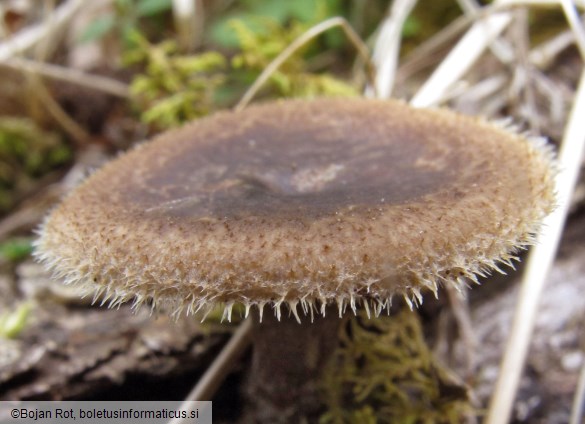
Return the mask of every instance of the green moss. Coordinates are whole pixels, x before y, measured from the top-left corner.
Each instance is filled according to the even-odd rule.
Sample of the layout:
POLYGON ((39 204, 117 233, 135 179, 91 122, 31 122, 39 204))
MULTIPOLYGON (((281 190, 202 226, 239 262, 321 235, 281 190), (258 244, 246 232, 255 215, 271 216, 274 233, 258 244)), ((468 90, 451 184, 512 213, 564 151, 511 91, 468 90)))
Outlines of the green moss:
MULTIPOLYGON (((256 26, 249 26, 245 21, 235 20, 230 24, 237 37, 238 50, 230 60, 222 53, 211 51, 188 55, 180 54, 176 41, 168 40, 153 45, 137 31, 131 35, 133 47, 124 54, 125 65, 139 65, 143 70, 134 77, 131 83, 133 102, 143 121, 161 130, 176 126, 193 119, 206 115, 214 110, 233 104, 270 63, 299 36, 309 29, 313 24, 294 21, 282 26, 278 21, 266 17, 254 19, 256 26)), ((271 75, 263 88, 264 97, 354 96, 359 94, 358 89, 331 74, 309 71, 311 61, 307 51, 314 47, 309 42, 305 47, 291 56, 271 75)))
MULTIPOLYGON (((293 21, 284 26, 269 18, 256 18, 254 27, 241 20, 232 20, 231 25, 237 36, 240 52, 232 58, 232 65, 234 69, 243 71, 256 77, 284 50, 296 39, 310 28, 314 23, 302 23, 298 21, 293 21)), ((284 62, 270 77, 266 85, 265 90, 270 97, 306 97, 329 96, 354 96, 359 94, 357 88, 338 78, 328 73, 318 73, 309 71, 310 63, 308 52, 312 46, 309 42, 284 62)))
POLYGON ((422 329, 416 313, 406 310, 393 316, 370 319, 361 314, 349 321, 340 333, 340 345, 324 374, 323 381, 323 394, 327 410, 320 420, 320 424, 364 423, 458 423, 473 411, 466 389, 449 378, 447 372, 434 358, 423 337, 422 329))
POLYGON ((56 133, 44 130, 38 127, 34 121, 28 118, 6 117, 0 117, 0 213, 5 212, 13 206, 17 198, 25 192, 33 187, 35 179, 39 178, 70 160, 72 156, 71 150, 56 133))
POLYGON ((140 33, 134 33, 132 37, 136 47, 130 50, 124 55, 126 65, 140 65, 144 67, 144 72, 136 75, 131 84, 131 92, 135 106, 141 111, 141 120, 162 129, 178 126, 182 123, 210 113, 214 107, 214 93, 217 88, 224 80, 223 70, 226 66, 226 60, 222 55, 216 52, 208 52, 192 55, 185 55, 179 54, 178 44, 174 41, 168 40, 155 45, 149 43, 140 33))

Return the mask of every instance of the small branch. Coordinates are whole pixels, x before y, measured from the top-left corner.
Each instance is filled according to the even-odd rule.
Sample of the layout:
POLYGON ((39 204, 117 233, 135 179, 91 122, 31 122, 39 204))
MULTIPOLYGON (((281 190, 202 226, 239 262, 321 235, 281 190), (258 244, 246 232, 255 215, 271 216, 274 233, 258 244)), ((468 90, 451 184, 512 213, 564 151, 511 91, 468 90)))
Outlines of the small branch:
POLYGON ((64 3, 57 8, 51 18, 35 26, 30 27, 21 31, 6 42, 0 44, 0 61, 3 61, 27 50, 43 40, 47 39, 56 28, 65 25, 85 2, 82 0, 71 0, 64 3))
POLYGON ((515 10, 515 21, 513 26, 510 30, 510 35, 515 41, 515 45, 516 57, 512 80, 508 90, 509 99, 514 108, 517 108, 521 116, 528 121, 530 130, 536 133, 541 133, 541 121, 538 116, 534 85, 530 77, 535 72, 529 61, 530 42, 529 37, 528 9, 515 10))
POLYGON ((570 30, 566 30, 559 34, 553 38, 548 40, 531 50, 529 57, 531 64, 541 69, 548 67, 557 56, 575 42, 575 38, 574 33, 570 30))
MULTIPOLYGON (((419 90, 411 101, 411 105, 418 107, 427 107, 437 104, 454 82, 458 81, 478 59, 490 44, 491 40, 504 30, 511 21, 512 17, 510 13, 501 12, 493 14, 475 23, 451 51, 431 76, 419 90)), ((495 5, 503 3, 507 0, 501 0, 495 5)))
POLYGON ((200 0, 172 0, 173 12, 175 24, 177 31, 180 44, 183 50, 189 52, 194 50, 198 43, 201 32, 201 24, 203 13, 203 2, 200 0))
POLYGON ((234 109, 237 111, 243 109, 250 101, 258 91, 261 86, 267 81, 271 74, 275 72, 291 55, 313 38, 330 29, 336 27, 341 27, 345 34, 357 50, 359 55, 363 58, 368 68, 373 69, 368 48, 345 19, 341 17, 333 17, 322 22, 312 27, 296 39, 269 64, 258 77, 250 88, 246 92, 234 109))
POLYGON ((87 141, 90 137, 89 134, 68 115, 55 100, 49 92, 42 81, 34 74, 30 76, 34 79, 32 82, 34 85, 35 93, 44 105, 49 113, 72 138, 78 145, 85 145, 87 141))
POLYGON ((578 424, 583 423, 583 416, 585 408, 585 363, 581 366, 581 370, 575 395, 571 412, 570 424, 578 424))
POLYGON ((473 19, 469 16, 460 16, 447 26, 441 29, 438 33, 415 48, 415 50, 407 56, 399 68, 397 77, 400 81, 404 81, 411 75, 417 72, 421 69, 428 66, 434 62, 434 56, 448 45, 472 23, 473 19))
MULTIPOLYGON (((558 6, 567 0, 498 0, 493 5, 484 7, 472 17, 467 16, 455 22, 453 27, 442 37, 441 42, 458 30, 468 22, 473 20, 477 20, 426 82, 411 100, 411 104, 416 107, 432 106, 438 103, 440 99, 447 97, 445 93, 453 83, 459 80, 473 65, 498 34, 502 32, 512 19, 510 9, 525 6, 558 6)), ((585 1, 580 0, 572 2, 574 7, 585 8, 585 1)), ((584 28, 579 22, 575 27, 579 32, 584 28)))
POLYGON ((11 58, 0 62, 0 66, 7 67, 16 70, 34 73, 42 76, 75 84, 107 93, 117 97, 128 98, 130 95, 129 90, 127 85, 116 80, 96 75, 87 74, 81 71, 52 64, 39 62, 22 58, 11 58))
POLYGON ((366 97, 374 97, 374 93, 377 92, 379 98, 390 98, 394 83, 401 42, 401 34, 404 23, 418 0, 397 0, 392 3, 390 12, 383 22, 373 50, 372 60, 376 69, 376 74, 373 88, 370 84, 367 86, 365 92, 366 97))
POLYGON ((489 408, 485 424, 494 424, 508 422, 526 357, 540 298, 548 272, 554 260, 570 204, 571 196, 577 181, 580 168, 585 151, 585 123, 582 118, 585 114, 585 71, 583 71, 558 157, 559 172, 556 179, 556 187, 558 208, 544 220, 541 232, 537 238, 537 244, 531 249, 523 276, 519 296, 511 330, 498 377, 489 408))
POLYGON ((562 7, 563 11, 571 29, 575 36, 575 40, 580 53, 583 60, 585 60, 585 30, 577 12, 576 8, 575 3, 570 0, 560 0, 562 7))
MULTIPOLYGON (((494 55, 503 63, 510 63, 513 59, 514 55, 510 43, 500 38, 495 38, 490 44, 489 48, 494 55)), ((476 0, 457 0, 465 15, 473 19, 477 18, 478 14, 482 11, 482 7, 478 4, 476 0)))

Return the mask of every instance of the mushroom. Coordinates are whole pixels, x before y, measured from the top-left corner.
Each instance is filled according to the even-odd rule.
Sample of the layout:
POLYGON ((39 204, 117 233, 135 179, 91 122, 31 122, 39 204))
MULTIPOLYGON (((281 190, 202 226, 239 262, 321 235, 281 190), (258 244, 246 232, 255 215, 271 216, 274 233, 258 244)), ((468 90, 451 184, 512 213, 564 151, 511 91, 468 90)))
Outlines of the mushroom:
POLYGON ((68 284, 80 284, 116 305, 132 299, 134 308, 146 303, 178 315, 209 311, 217 303, 225 305, 224 317, 230 320, 233 304, 243 304, 246 316, 253 306, 261 323, 255 327, 252 390, 263 391, 257 395, 259 410, 279 409, 280 417, 287 415, 287 407, 299 402, 309 409, 314 406, 315 378, 335 343, 336 331, 346 310, 362 307, 376 315, 389 308, 393 297, 402 296, 410 305, 422 302, 422 291, 436 293, 440 285, 462 286, 514 259, 517 250, 531 243, 542 218, 551 211, 554 202, 550 152, 542 144, 485 121, 440 109, 416 110, 401 102, 358 99, 324 99, 309 101, 290 100, 252 106, 241 112, 222 112, 164 134, 103 166, 68 196, 42 223, 35 255, 68 284), (275 313, 263 316, 266 305, 275 313))

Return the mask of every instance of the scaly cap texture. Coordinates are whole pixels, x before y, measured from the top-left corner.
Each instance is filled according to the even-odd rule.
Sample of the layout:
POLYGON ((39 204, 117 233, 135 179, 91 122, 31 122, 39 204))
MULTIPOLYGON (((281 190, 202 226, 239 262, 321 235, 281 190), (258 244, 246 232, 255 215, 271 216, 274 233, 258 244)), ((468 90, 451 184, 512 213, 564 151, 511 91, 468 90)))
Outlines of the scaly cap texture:
POLYGON ((552 210, 554 201, 550 153, 535 142, 480 119, 462 116, 447 110, 416 110, 401 102, 357 99, 323 99, 311 101, 283 101, 252 106, 241 112, 222 112, 162 135, 107 164, 78 187, 44 220, 36 246, 36 256, 68 283, 85 285, 112 305, 133 299, 135 305, 167 306, 173 314, 191 313, 223 302, 228 319, 233 304, 272 306, 280 317, 280 305, 287 305, 296 317, 298 304, 305 313, 323 312, 329 302, 354 309, 359 305, 378 313, 398 294, 410 302, 420 302, 422 289, 436 292, 439 284, 451 284, 457 287, 514 259, 515 252, 531 242, 542 218, 552 210))

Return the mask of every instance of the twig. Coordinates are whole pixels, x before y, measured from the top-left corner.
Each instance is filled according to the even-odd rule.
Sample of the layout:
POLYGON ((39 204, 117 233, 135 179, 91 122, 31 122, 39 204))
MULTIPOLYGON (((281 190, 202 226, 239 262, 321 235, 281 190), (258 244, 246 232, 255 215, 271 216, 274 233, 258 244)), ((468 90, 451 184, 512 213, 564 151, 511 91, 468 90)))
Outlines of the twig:
MULTIPOLYGON (((233 367, 233 362, 241 356, 250 344, 252 331, 252 318, 246 318, 239 326, 226 345, 212 364, 206 371, 197 384, 187 396, 180 410, 189 410, 192 401, 200 401, 211 400, 214 394, 233 367)), ((187 421, 180 419, 172 419, 168 424, 181 424, 187 421)))
MULTIPOLYGON (((473 17, 473 19, 480 18, 450 52, 433 74, 419 90, 411 101, 412 106, 421 107, 436 105, 441 98, 445 98, 445 91, 471 67, 490 44, 491 40, 499 34, 511 21, 510 9, 521 6, 543 6, 560 5, 564 0, 498 0, 493 5, 485 7, 473 17)), ((443 37, 442 42, 472 19, 467 16, 456 21, 443 37)), ((574 7, 585 7, 585 1, 574 1, 574 7)), ((431 49, 427 48, 424 54, 431 49)))
MULTIPOLYGON (((507 4, 513 6, 541 6, 545 7, 552 6, 560 6, 563 0, 508 0, 507 4)), ((585 8, 585 0, 570 0, 574 3, 575 7, 585 8)))
POLYGON ((543 230, 537 238, 537 245, 531 249, 528 259, 526 269, 523 275, 519 297, 516 307, 511 331, 489 409, 485 424, 495 424, 508 422, 528 349, 539 301, 547 275, 555 256, 570 203, 570 198, 576 184, 580 167, 585 150, 585 123, 582 118, 585 114, 585 71, 583 71, 562 144, 560 148, 558 161, 560 170, 556 179, 556 185, 558 208, 544 220, 543 230))
POLYGON ((562 5, 563 11, 571 29, 575 36, 576 43, 582 58, 585 59, 585 30, 577 12, 575 4, 570 0, 560 0, 562 5))
POLYGON ((341 17, 333 17, 322 22, 312 27, 296 39, 274 59, 272 61, 257 78, 253 84, 246 92, 234 109, 239 110, 244 108, 270 76, 274 72, 297 50, 313 38, 330 29, 336 27, 341 27, 345 34, 355 47, 365 62, 367 67, 373 68, 368 48, 345 19, 341 17))
POLYGON ((393 2, 389 13, 382 23, 381 28, 374 47, 372 56, 372 60, 376 69, 376 73, 373 88, 370 84, 366 87, 365 94, 366 97, 373 97, 376 92, 379 98, 386 98, 390 97, 394 83, 398 58, 401 42, 401 34, 404 23, 418 0, 397 0, 393 2))
POLYGON ((47 60, 57 43, 58 36, 57 32, 59 31, 60 25, 56 18, 56 0, 47 0, 42 3, 43 13, 43 21, 47 26, 46 36, 39 40, 34 51, 34 58, 41 63, 47 60))
MULTIPOLYGON (((503 63, 510 63, 514 57, 512 49, 509 42, 505 41, 506 40, 495 38, 491 43, 489 47, 492 53, 503 63)), ((464 14, 472 18, 476 18, 482 9, 476 0, 457 0, 460 6, 464 12, 464 14)))
POLYGON ((445 27, 432 37, 425 41, 406 57, 398 70, 397 79, 401 81, 407 79, 411 75, 423 68, 429 66, 434 63, 433 58, 446 46, 469 26, 474 20, 469 16, 461 16, 445 27))
MULTIPOLYGON (((463 75, 477 60, 489 45, 492 39, 498 35, 511 21, 511 14, 506 12, 499 12, 480 20, 474 24, 457 44, 411 100, 411 104, 416 107, 426 107, 434 105, 444 96, 449 87, 463 75)), ((501 4, 507 0, 500 0, 497 4, 501 4)))
POLYGON ((40 42, 46 39, 54 30, 57 27, 63 26, 77 11, 85 2, 82 0, 69 0, 58 7, 53 14, 51 19, 46 20, 39 24, 21 31, 15 36, 0 45, 0 62, 25 51, 40 42))
POLYGON ((200 24, 202 19, 200 19, 203 15, 203 4, 201 0, 173 0, 173 14, 180 44, 184 51, 193 51, 197 45, 199 36, 201 32, 200 24))
MULTIPOLYGON (((50 114, 78 144, 84 144, 89 137, 88 133, 73 120, 67 114, 53 98, 37 75, 32 64, 36 62, 17 59, 13 57, 42 42, 48 43, 56 29, 63 27, 74 15, 85 2, 81 0, 70 0, 65 2, 49 14, 48 18, 41 23, 23 30, 9 40, 0 45, 0 61, 6 66, 19 66, 28 73, 31 81, 34 85, 35 93, 43 103, 50 114)), ((43 44, 40 54, 46 55, 48 44, 43 44)), ((50 69, 55 74, 55 69, 50 66, 44 70, 50 69)))
POLYGON ((473 85, 466 88, 465 92, 460 95, 457 101, 472 104, 472 103, 479 104, 485 102, 487 98, 502 90, 509 82, 509 76, 504 72, 500 72, 489 76, 484 79, 479 81, 473 85))
POLYGON ((512 80, 509 89, 509 99, 513 106, 517 108, 522 116, 529 122, 529 128, 536 133, 540 133, 541 127, 537 109, 534 86, 530 78, 531 74, 534 73, 534 69, 530 66, 529 57, 530 44, 529 37, 528 11, 525 9, 515 11, 515 21, 513 26, 510 30, 510 35, 515 41, 515 57, 516 57, 512 80))
POLYGON ((571 412, 570 424, 581 424, 584 422, 582 420, 585 408, 585 362, 582 366, 574 399, 571 412))
MULTIPOLYGON (((472 13, 467 13, 463 16, 459 17, 428 40, 424 42, 409 55, 399 69, 400 73, 400 79, 404 80, 411 74, 418 71, 422 67, 427 66, 429 59, 436 55, 436 52, 443 48, 468 27, 470 24, 477 23, 482 19, 486 19, 494 13, 508 11, 513 8, 528 3, 530 4, 537 0, 520 0, 516 1, 510 0, 505 3, 495 3, 481 8, 472 13)), ((506 53, 502 46, 495 52, 502 62, 507 63, 506 53)), ((558 4, 559 0, 547 0, 542 3, 547 5, 551 4, 558 4)))
POLYGON ((49 113, 73 139, 78 145, 85 145, 90 136, 89 134, 68 115, 55 100, 42 82, 36 75, 31 74, 33 81, 35 93, 44 104, 49 113))
POLYGON ((12 69, 34 73, 40 75, 54 79, 68 82, 100 91, 119 97, 126 98, 130 96, 129 90, 127 85, 113 79, 97 75, 88 74, 78 70, 47 63, 39 62, 22 58, 11 58, 0 62, 0 66, 4 66, 12 69))
POLYGON ((546 68, 557 57, 559 53, 571 46, 575 41, 575 34, 570 30, 566 30, 556 36, 555 37, 544 42, 529 52, 529 61, 535 66, 541 69, 546 68))

